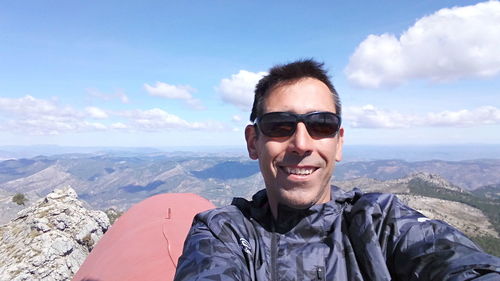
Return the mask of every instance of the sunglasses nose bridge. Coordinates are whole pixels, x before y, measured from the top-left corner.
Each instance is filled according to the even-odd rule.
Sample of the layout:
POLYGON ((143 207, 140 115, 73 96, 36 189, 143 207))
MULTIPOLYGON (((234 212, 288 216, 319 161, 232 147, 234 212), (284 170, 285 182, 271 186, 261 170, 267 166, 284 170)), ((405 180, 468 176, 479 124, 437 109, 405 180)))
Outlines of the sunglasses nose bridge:
POLYGON ((308 127, 308 123, 306 119, 307 118, 309 114, 294 114, 295 122, 294 130, 293 131, 292 135, 293 135, 297 134, 298 126, 299 128, 299 123, 302 123, 304 126, 304 128, 309 135, 310 135, 309 129, 308 127))
POLYGON ((313 138, 310 133, 308 128, 304 120, 297 120, 295 127, 293 132, 289 138, 287 150, 293 153, 300 155, 304 155, 311 152, 314 148, 313 147, 313 138))
POLYGON ((296 114, 298 115, 295 115, 296 120, 295 121, 295 127, 296 129, 299 123, 303 123, 306 128, 307 128, 306 115, 302 115, 296 114))

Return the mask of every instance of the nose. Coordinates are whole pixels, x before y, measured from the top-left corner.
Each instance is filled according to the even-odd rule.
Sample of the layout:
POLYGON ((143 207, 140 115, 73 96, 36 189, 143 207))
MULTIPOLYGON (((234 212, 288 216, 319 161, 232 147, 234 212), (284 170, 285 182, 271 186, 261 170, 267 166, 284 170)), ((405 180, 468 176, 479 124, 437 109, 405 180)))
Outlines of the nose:
POLYGON ((312 153, 313 147, 313 138, 310 136, 304 123, 299 122, 295 131, 294 135, 290 137, 289 142, 289 151, 298 155, 303 156, 307 155, 312 153))

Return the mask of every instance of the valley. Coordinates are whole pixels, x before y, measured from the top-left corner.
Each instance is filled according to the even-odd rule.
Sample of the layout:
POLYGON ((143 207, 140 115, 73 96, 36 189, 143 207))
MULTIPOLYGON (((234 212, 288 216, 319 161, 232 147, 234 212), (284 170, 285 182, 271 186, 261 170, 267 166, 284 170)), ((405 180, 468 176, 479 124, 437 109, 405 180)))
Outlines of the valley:
MULTIPOLYGON (((160 153, 156 152, 151 154, 135 153, 65 154, 61 155, 41 156, 25 159, 13 159, 0 162, 0 223, 6 223, 20 210, 25 207, 12 202, 12 197, 20 192, 29 200, 24 203, 28 206, 53 190, 71 186, 82 200, 92 209, 124 211, 134 204, 156 194, 165 193, 196 193, 210 200, 217 206, 229 204, 234 196, 250 199, 253 194, 264 187, 257 162, 249 160, 245 157, 211 154, 198 154, 160 153)), ((452 161, 437 160, 412 162, 401 160, 387 160, 355 161, 343 163, 337 166, 331 183, 345 190, 349 190, 356 187, 365 192, 383 192, 397 194, 400 199, 429 217, 444 220, 460 229, 469 236, 485 240, 484 244, 500 242, 500 215, 498 211, 500 204, 500 160, 490 159, 478 159, 476 160, 452 161)))

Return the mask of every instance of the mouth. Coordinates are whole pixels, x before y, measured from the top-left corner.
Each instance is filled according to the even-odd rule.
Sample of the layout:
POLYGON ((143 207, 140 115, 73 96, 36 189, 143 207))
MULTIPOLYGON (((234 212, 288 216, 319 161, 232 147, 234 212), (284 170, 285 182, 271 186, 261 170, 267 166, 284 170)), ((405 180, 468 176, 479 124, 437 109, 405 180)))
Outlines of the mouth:
POLYGON ((315 167, 294 167, 282 166, 281 169, 286 173, 289 175, 300 176, 306 176, 310 175, 319 168, 315 167))

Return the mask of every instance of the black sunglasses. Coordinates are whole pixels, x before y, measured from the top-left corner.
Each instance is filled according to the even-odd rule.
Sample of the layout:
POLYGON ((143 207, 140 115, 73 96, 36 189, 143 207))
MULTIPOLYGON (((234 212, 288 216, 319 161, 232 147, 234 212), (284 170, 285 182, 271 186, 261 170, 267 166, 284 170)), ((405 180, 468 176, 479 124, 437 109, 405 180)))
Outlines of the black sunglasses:
POLYGON ((256 118, 255 123, 263 134, 269 137, 290 137, 295 133, 298 122, 304 122, 308 132, 311 137, 320 138, 333 137, 339 130, 341 123, 341 117, 335 113, 329 112, 313 112, 305 114, 297 114, 289 112, 272 112, 264 114, 260 117, 256 118))

